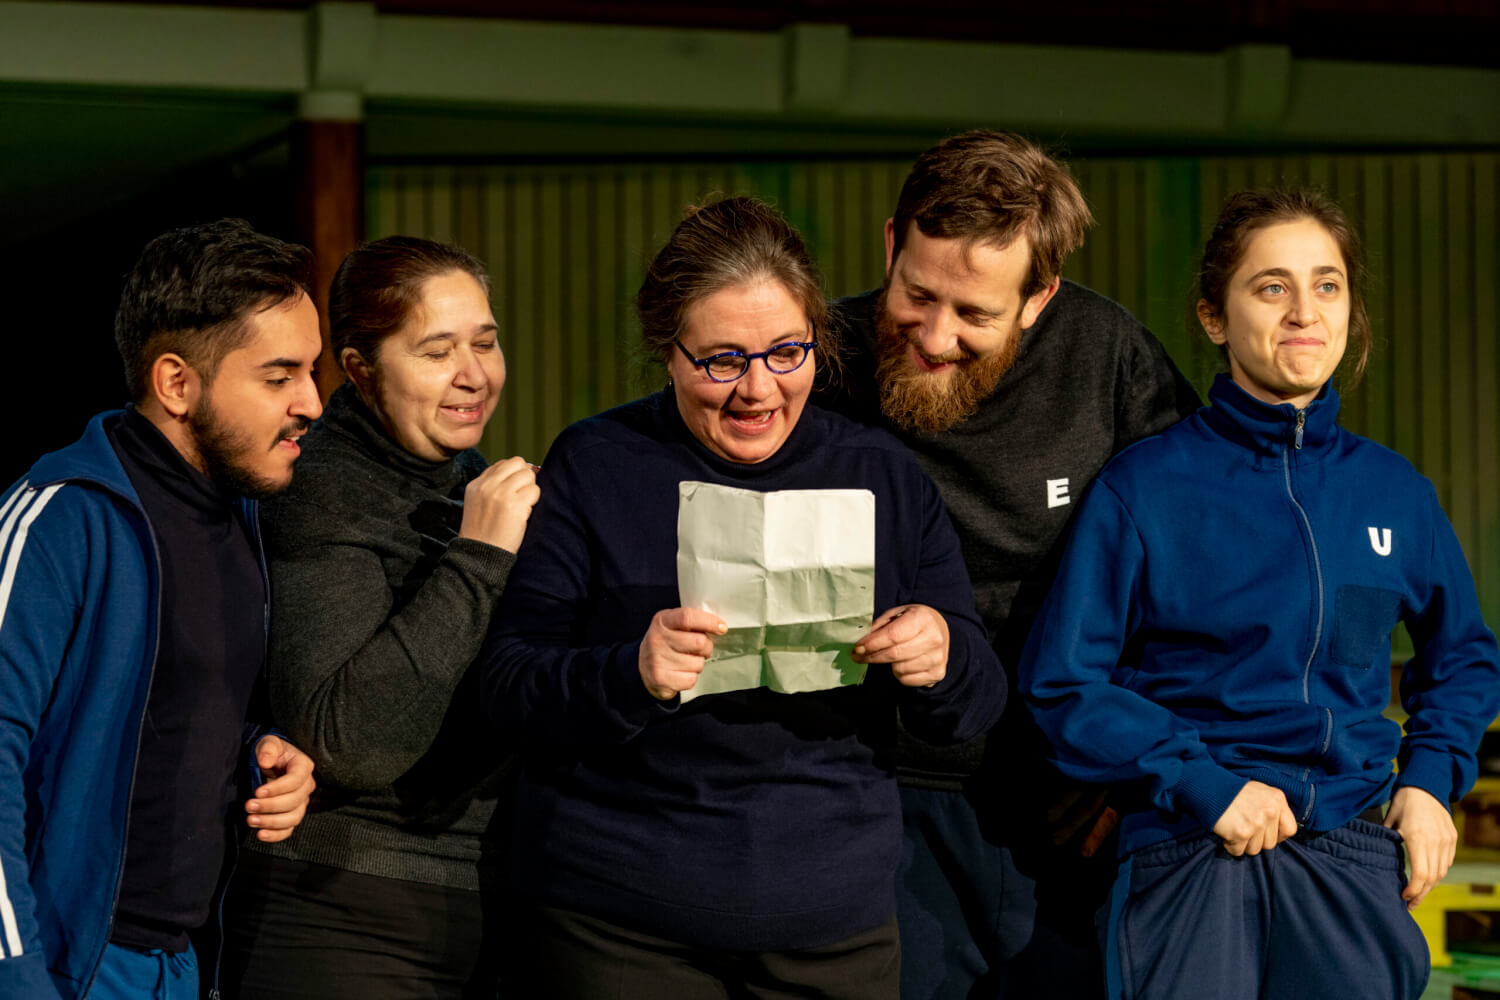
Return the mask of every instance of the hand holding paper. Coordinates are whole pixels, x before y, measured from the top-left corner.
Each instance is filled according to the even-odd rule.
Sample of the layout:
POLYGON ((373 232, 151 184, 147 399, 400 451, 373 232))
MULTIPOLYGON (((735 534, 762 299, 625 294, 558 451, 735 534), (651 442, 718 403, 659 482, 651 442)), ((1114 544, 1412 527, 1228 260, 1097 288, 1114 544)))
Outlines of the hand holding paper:
POLYGON ((782 693, 811 692, 860 683, 866 670, 850 656, 854 640, 868 632, 873 612, 875 545, 875 495, 867 490, 790 490, 765 493, 685 480, 679 484, 678 539, 678 586, 682 604, 701 610, 728 627, 712 644, 706 667, 696 663, 700 676, 691 688, 677 688, 684 700, 710 694, 764 687, 782 693))
POLYGON ((656 612, 641 644, 638 658, 641 677, 649 693, 658 700, 665 701, 693 688, 714 648, 712 636, 725 634, 727 624, 715 614, 694 608, 676 608, 656 612))
POLYGON ((903 605, 886 611, 874 623, 870 633, 855 642, 853 657, 859 663, 889 663, 898 683, 910 687, 931 687, 945 677, 949 650, 949 631, 946 621, 940 613, 925 605, 903 605))

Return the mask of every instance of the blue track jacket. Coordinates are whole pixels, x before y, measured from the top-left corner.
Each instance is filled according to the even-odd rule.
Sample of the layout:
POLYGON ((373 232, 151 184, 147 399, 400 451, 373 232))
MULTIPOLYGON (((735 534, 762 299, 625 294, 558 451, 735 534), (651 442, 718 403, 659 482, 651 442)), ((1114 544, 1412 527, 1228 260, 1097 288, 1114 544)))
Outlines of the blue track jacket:
MULTIPOLYGON (((1473 785, 1479 737, 1500 708, 1500 662, 1494 636, 1482 620, 1465 558, 1430 483, 1399 455, 1337 426, 1338 397, 1330 385, 1304 410, 1258 402, 1221 374, 1206 407, 1177 425, 1124 451, 1104 468, 1078 514, 1062 565, 1020 663, 1020 687, 1065 773, 1096 783, 1138 782, 1159 813, 1158 831, 1182 817, 1211 828, 1250 778, 1280 788, 1302 827, 1328 831, 1388 799, 1395 786, 1414 785, 1449 803, 1473 785), (1381 714, 1389 702, 1390 633, 1398 620, 1406 624, 1417 651, 1401 677, 1401 699, 1410 717, 1405 731, 1381 714)), ((1155 839, 1149 823, 1125 852, 1155 839)))
MULTIPOLYGON (((72 1000, 87 994, 107 941, 123 860, 125 834, 140 728, 156 654, 161 592, 155 544, 144 511, 104 429, 115 413, 94 417, 78 442, 40 458, 27 476, 0 499, 0 996, 12 1000, 72 1000)), ((255 505, 246 501, 246 515, 255 526, 255 505)))

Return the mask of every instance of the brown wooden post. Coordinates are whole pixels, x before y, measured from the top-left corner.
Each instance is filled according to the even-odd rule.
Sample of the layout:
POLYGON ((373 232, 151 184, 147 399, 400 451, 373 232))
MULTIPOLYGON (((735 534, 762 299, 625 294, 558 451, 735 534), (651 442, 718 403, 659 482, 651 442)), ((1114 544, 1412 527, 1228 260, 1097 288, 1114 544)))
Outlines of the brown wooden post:
POLYGON ((313 289, 322 331, 324 348, 317 380, 324 401, 345 380, 330 347, 327 307, 330 282, 343 259, 363 239, 364 221, 363 165, 363 124, 357 121, 303 120, 293 125, 292 144, 293 168, 296 174, 297 221, 301 239, 313 252, 313 289))

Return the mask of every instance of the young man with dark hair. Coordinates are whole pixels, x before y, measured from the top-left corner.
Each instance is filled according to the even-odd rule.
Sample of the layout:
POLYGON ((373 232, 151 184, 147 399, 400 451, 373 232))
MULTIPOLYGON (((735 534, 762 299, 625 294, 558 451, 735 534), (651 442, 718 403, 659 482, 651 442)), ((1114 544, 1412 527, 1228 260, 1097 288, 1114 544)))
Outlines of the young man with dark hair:
MULTIPOLYGON (((892 429, 937 483, 960 536, 977 604, 1002 662, 1012 671, 1056 565, 1073 506, 1107 459, 1127 444, 1163 429, 1198 407, 1198 398, 1152 335, 1122 307, 1059 275, 1094 220, 1067 169, 1021 136, 978 130, 951 138, 920 156, 905 182, 885 234, 887 276, 884 288, 835 303, 849 342, 849 371, 824 404, 892 429)), ((903 999, 1102 996, 1104 982, 1094 915, 1108 891, 1114 864, 1097 846, 1110 825, 1101 797, 1065 779, 1045 762, 1043 746, 1021 708, 1011 708, 986 740, 939 750, 902 735, 895 755, 901 779, 906 844, 898 884, 903 999)))
POLYGON ((198 997, 198 974, 188 934, 206 922, 232 830, 247 822, 262 840, 284 839, 301 819, 313 786, 311 760, 277 735, 261 735, 249 746, 250 765, 264 781, 241 806, 235 779, 253 732, 245 723, 264 656, 268 602, 254 500, 286 487, 299 451, 297 440, 321 410, 312 374, 321 343, 316 312, 306 290, 310 259, 306 249, 259 234, 239 220, 176 229, 150 242, 127 280, 115 330, 134 405, 95 417, 78 442, 41 458, 0 500, 0 996, 29 1000, 198 997))

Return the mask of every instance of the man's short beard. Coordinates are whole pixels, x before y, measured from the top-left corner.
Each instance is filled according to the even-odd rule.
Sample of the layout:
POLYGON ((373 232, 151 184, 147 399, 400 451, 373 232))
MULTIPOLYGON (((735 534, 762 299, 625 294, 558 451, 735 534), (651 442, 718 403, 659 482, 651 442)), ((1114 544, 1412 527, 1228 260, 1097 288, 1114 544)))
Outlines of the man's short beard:
POLYGON ((1010 336, 1004 345, 987 357, 979 358, 966 350, 946 373, 924 372, 914 367, 907 357, 907 346, 915 343, 911 335, 898 329, 887 310, 885 299, 888 289, 880 298, 877 312, 878 360, 876 375, 883 414, 897 426, 932 433, 943 431, 974 414, 983 400, 989 396, 1014 363, 1019 347, 1020 333, 1010 336))
POLYGON ((220 417, 209 396, 205 395, 188 417, 188 424, 206 475, 224 494, 255 499, 265 499, 285 489, 287 484, 268 479, 254 471, 245 459, 253 452, 255 445, 249 434, 230 425, 220 417))

